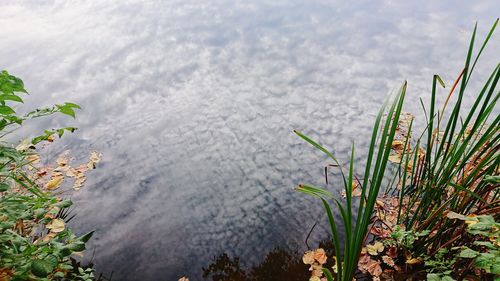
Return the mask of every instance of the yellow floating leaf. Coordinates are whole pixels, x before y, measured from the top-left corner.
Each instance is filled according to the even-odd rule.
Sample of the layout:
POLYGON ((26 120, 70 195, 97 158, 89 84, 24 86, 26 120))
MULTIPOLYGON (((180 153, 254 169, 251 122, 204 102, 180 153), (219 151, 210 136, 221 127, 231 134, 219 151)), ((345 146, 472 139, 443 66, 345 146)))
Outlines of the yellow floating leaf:
POLYGON ((49 190, 54 190, 58 188, 61 184, 64 178, 63 176, 57 176, 53 178, 46 184, 46 188, 49 190))
POLYGON ((66 176, 71 177, 76 177, 76 173, 77 173, 75 169, 71 167, 69 167, 67 171, 66 169, 66 176))
POLYGON ((27 159, 31 164, 35 164, 40 162, 40 156, 38 154, 34 153, 35 154, 31 154, 27 156, 27 159))
POLYGON ((57 233, 62 232, 65 228, 65 223, 63 220, 59 219, 54 219, 46 225, 46 228, 50 229, 51 232, 57 233))
POLYGON ((90 156, 90 160, 87 165, 88 169, 95 169, 97 164, 99 163, 102 155, 97 153, 96 151, 92 151, 90 156))
POLYGON ((367 249, 368 254, 373 255, 377 255, 384 250, 384 247, 382 243, 377 241, 373 245, 371 244, 366 246, 366 251, 367 249))
POLYGON ((79 190, 82 186, 83 188, 84 183, 86 180, 87 179, 83 177, 81 178, 77 178, 74 183, 73 188, 75 190, 79 190))
POLYGON ((389 156, 388 160, 393 163, 400 163, 402 159, 402 155, 400 154, 393 154, 389 156))

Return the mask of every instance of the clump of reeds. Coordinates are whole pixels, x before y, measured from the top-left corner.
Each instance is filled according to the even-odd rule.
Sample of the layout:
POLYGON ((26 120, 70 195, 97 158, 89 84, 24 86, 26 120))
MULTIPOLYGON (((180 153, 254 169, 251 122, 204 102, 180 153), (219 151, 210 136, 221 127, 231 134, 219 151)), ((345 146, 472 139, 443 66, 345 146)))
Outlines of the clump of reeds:
MULTIPOLYGON (((336 269, 336 280, 346 280, 351 281, 358 266, 358 261, 372 221, 375 204, 381 190, 399 197, 397 216, 397 224, 401 224, 404 229, 418 233, 428 233, 415 240, 411 249, 414 256, 424 255, 432 255, 444 247, 456 246, 466 232, 462 227, 464 222, 451 219, 445 214, 452 212, 464 215, 479 214, 493 214, 497 216, 500 208, 499 201, 498 179, 500 159, 499 154, 500 141, 499 128, 500 116, 495 115, 495 109, 500 93, 496 88, 500 74, 498 63, 475 98, 475 102, 469 110, 464 113, 462 103, 474 69, 498 22, 498 18, 482 44, 477 54, 473 57, 476 33, 474 28, 463 70, 453 85, 443 106, 439 110, 436 100, 438 83, 445 86, 439 75, 434 75, 432 87, 431 100, 429 107, 423 106, 427 125, 425 131, 419 138, 412 139, 412 129, 413 121, 411 117, 406 128, 402 131, 400 119, 407 86, 405 81, 391 104, 386 102, 377 115, 371 138, 364 175, 360 181, 354 173, 354 145, 352 149, 349 165, 346 169, 330 151, 300 132, 294 131, 300 137, 328 156, 340 170, 346 199, 343 204, 326 189, 303 184, 297 190, 320 199, 327 215, 335 247, 336 269), (384 186, 390 162, 396 162, 398 166, 397 172, 389 186, 384 186), (332 203, 338 207, 345 233, 339 233, 331 208, 332 203), (361 192, 355 220, 353 202, 353 187, 359 187, 361 192), (448 102, 455 95, 457 100, 451 108, 448 102), (344 253, 340 252, 343 235, 344 253)), ((335 279, 329 269, 323 268, 323 273, 329 281, 335 279)))

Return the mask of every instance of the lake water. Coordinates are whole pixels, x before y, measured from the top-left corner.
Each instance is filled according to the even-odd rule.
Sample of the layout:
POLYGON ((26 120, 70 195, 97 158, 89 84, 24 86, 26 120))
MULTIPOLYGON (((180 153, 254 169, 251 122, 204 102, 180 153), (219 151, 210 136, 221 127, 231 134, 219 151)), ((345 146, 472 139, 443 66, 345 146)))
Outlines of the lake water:
MULTIPOLYGON (((433 73, 439 73, 449 86, 460 72, 474 20, 478 20, 481 38, 498 15, 498 1, 295 1, 291 0, 273 1, 143 1, 125 0, 113 5, 110 1, 5 1, 0 6, 0 67, 22 78, 31 94, 21 109, 67 101, 78 103, 83 107, 76 120, 60 117, 34 123, 14 133, 13 137, 23 137, 37 129, 74 125, 80 129, 50 148, 54 154, 69 148, 76 157, 84 157, 92 149, 105 155, 99 168, 91 173, 86 187, 73 196, 78 209, 73 225, 80 233, 95 229, 88 256, 93 252, 97 270, 108 274, 114 270, 114 280, 175 280, 184 274, 200 281, 202 267, 223 252, 240 257, 245 266, 258 263, 268 251, 276 247, 305 249, 304 240, 313 223, 326 220, 316 201, 292 191, 299 182, 323 185, 323 168, 327 161, 291 132, 298 129, 321 141, 345 161, 352 141, 359 147, 357 161, 362 161, 375 114, 389 92, 408 78, 407 111, 420 112, 418 97, 428 97, 433 73)), ((498 33, 484 56, 477 78, 497 64, 499 46, 498 33)), ((327 230, 322 224, 313 232, 311 243, 327 236, 327 230)))

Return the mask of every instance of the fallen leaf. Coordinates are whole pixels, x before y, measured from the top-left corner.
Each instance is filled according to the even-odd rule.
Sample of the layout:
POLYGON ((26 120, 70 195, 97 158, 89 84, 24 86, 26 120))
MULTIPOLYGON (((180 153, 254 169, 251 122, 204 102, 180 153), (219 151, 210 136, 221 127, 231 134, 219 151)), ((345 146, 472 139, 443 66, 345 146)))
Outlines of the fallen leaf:
POLYGON ((97 164, 99 163, 102 156, 103 155, 99 154, 95 151, 93 151, 90 156, 90 160, 87 165, 88 169, 95 169, 97 164))
POLYGON ((59 219, 54 219, 46 225, 46 228, 50 229, 51 232, 57 233, 62 232, 65 228, 65 223, 63 220, 59 219))
POLYGON ((35 154, 31 154, 27 156, 27 160, 32 164, 36 164, 40 162, 40 156, 38 154, 34 153, 35 154))
POLYGON ((61 184, 64 178, 63 176, 57 176, 53 178, 46 184, 46 188, 49 190, 54 190, 58 188, 61 184))
POLYGON ((304 264, 308 264, 310 265, 314 263, 314 252, 312 251, 306 251, 302 259, 304 264))
POLYGON ((381 275, 382 271, 382 269, 379 261, 377 261, 370 259, 367 264, 365 269, 371 275, 377 277, 381 275))
POLYGON ((407 259, 405 263, 410 265, 419 264, 422 262, 422 259, 418 258, 411 258, 407 259))
POLYGON ((390 257, 386 255, 382 257, 382 259, 384 262, 385 263, 390 266, 393 267, 395 264, 394 260, 390 257))
POLYGON ((390 247, 389 249, 388 247, 387 254, 388 256, 394 259, 395 257, 396 259, 398 255, 397 251, 397 247, 390 247))
POLYGON ((321 265, 326 263, 327 259, 326 253, 325 253, 324 249, 320 248, 314 251, 314 259, 321 265))
POLYGON ((400 163, 402 159, 402 155, 400 154, 393 154, 389 156, 388 160, 393 163, 400 163))
POLYGON ((393 140, 391 147, 393 149, 398 151, 402 151, 404 147, 405 142, 404 142, 400 140, 393 140))
POLYGON ((367 245, 366 247, 368 254, 376 256, 374 255, 377 255, 384 250, 384 247, 382 243, 377 241, 373 245, 371 244, 367 245))
POLYGON ((57 234, 58 233, 53 232, 49 232, 42 240, 42 242, 48 242, 54 238, 57 234))
POLYGON ((18 151, 23 151, 34 147, 31 141, 31 139, 25 139, 19 143, 16 147, 15 149, 18 151))
POLYGON ((313 264, 312 267, 312 276, 322 277, 323 274, 322 270, 322 266, 317 264, 313 264))
POLYGON ((59 155, 59 156, 56 162, 58 166, 64 166, 68 165, 69 161, 68 157, 68 153, 70 152, 66 151, 59 155))

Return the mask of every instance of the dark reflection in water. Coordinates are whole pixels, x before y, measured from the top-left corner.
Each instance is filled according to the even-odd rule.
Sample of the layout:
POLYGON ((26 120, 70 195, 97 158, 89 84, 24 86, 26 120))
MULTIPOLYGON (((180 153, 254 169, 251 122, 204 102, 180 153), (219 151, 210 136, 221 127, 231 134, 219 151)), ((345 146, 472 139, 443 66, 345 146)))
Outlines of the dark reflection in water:
MULTIPOLYGON (((76 1, 2 0, 0 4, 0 67, 24 79, 31 94, 18 111, 65 101, 76 102, 84 108, 73 123, 62 117, 29 124, 11 137, 21 137, 45 128, 73 125, 81 129, 51 148, 54 154, 70 147, 73 155, 87 155, 89 150, 97 150, 105 155, 101 164, 88 180, 87 187, 73 196, 79 215, 72 222, 80 233, 97 230, 90 246, 97 269, 106 273, 114 271, 114 280, 174 280, 186 274, 194 281, 202 279, 201 269, 216 253, 227 252, 230 257, 239 256, 244 269, 260 263, 262 257, 277 246, 286 251, 296 244, 301 252, 308 230, 316 220, 324 221, 321 208, 315 200, 292 192, 293 187, 300 182, 322 185, 326 159, 293 135, 292 130, 299 129, 331 148, 341 160, 346 160, 353 140, 358 148, 356 162, 362 164, 374 116, 389 91, 409 79, 407 111, 420 111, 418 97, 430 92, 432 74, 438 73, 449 85, 460 71, 470 30, 475 20, 480 20, 479 33, 483 33, 498 14, 498 1, 417 1, 365 0, 358 1, 290 0, 269 1, 207 0, 175 0, 76 1)), ((500 40, 494 39, 478 69, 478 76, 494 67, 500 40)), ((327 228, 321 223, 311 240, 326 238, 327 228)))
MULTIPOLYGON (((308 270, 309 266, 305 265, 302 261, 303 254, 297 250, 280 248, 278 247, 267 253, 259 263, 248 269, 244 269, 240 262, 240 257, 231 258, 226 252, 214 258, 213 262, 208 266, 203 268, 203 276, 206 280, 217 281, 266 281, 270 280, 277 281, 303 281, 308 280, 312 276, 308 270)), ((333 256, 333 243, 326 240, 319 243, 319 248, 323 248, 329 257, 333 256)), ((333 260, 330 258, 324 266, 330 269, 333 265, 333 260)))

